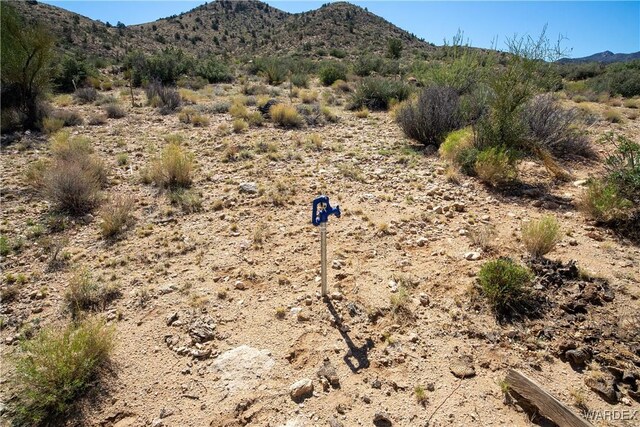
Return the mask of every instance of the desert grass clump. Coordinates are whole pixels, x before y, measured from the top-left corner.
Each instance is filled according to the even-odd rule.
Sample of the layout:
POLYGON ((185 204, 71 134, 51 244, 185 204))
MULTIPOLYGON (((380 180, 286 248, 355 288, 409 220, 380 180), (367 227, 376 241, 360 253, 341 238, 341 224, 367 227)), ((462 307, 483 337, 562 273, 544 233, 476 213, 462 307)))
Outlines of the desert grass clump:
POLYGON ((269 110, 269 114, 273 122, 281 126, 288 128, 293 128, 301 126, 303 121, 301 117, 295 107, 291 105, 283 104, 277 104, 272 106, 269 110))
POLYGON ((153 161, 149 171, 149 175, 150 181, 163 188, 185 188, 190 186, 192 182, 193 160, 193 156, 189 153, 185 152, 178 144, 170 143, 165 147, 160 156, 153 161))
POLYGON ((301 90, 299 94, 299 96, 302 102, 306 104, 310 104, 316 102, 318 99, 318 92, 314 90, 301 90))
POLYGON ((42 119, 42 124, 41 126, 43 131, 47 134, 52 134, 58 131, 63 127, 65 123, 63 119, 54 117, 46 117, 42 119))
POLYGON ((105 106, 104 109, 105 112, 107 117, 113 119, 118 119, 122 118, 126 116, 126 113, 124 109, 119 105, 114 103, 110 103, 105 106))
POLYGON ((18 425, 52 425, 67 413, 83 392, 93 384, 100 372, 108 363, 114 344, 114 330, 97 319, 88 319, 79 323, 72 323, 62 328, 51 326, 45 328, 32 338, 21 342, 21 353, 17 356, 15 381, 16 389, 15 414, 18 425))
POLYGON ((410 321, 414 318, 414 314, 410 306, 411 301, 411 297, 407 289, 403 287, 399 287, 396 293, 392 294, 390 298, 390 310, 394 320, 404 322, 410 321))
POLYGON ((478 153, 474 166, 475 172, 482 181, 493 186, 498 186, 513 180, 517 175, 517 170, 515 164, 515 160, 512 154, 505 148, 499 146, 486 148, 478 153))
POLYGON ((448 87, 432 86, 423 90, 415 100, 403 103, 395 110, 396 121, 406 136, 427 145, 439 146, 447 134, 461 125, 461 118, 459 97, 455 90, 448 87))
POLYGON ((192 189, 176 188, 169 191, 168 195, 169 199, 172 204, 180 206, 183 211, 187 213, 199 212, 202 208, 202 197, 197 192, 192 189))
POLYGON ((74 274, 70 281, 64 296, 65 302, 74 319, 80 317, 84 311, 100 311, 105 309, 107 304, 120 296, 120 291, 118 287, 114 285, 104 285, 95 281, 88 269, 81 269, 74 274))
POLYGON ((243 104, 245 103, 238 102, 237 99, 229 109, 228 111, 230 115, 234 118, 240 118, 244 119, 248 117, 249 113, 247 107, 243 104))
POLYGON ((51 148, 54 158, 49 162, 38 162, 37 166, 30 167, 28 178, 31 184, 49 200, 56 209, 74 215, 81 215, 90 211, 98 205, 101 186, 106 182, 106 175, 103 164, 95 155, 88 139, 81 137, 70 137, 69 132, 59 132, 54 135, 51 148))
POLYGON ((300 73, 295 73, 297 74, 292 74, 290 77, 290 82, 295 86, 301 88, 307 88, 309 85, 309 76, 308 74, 300 73))
POLYGON ((100 213, 100 227, 101 233, 104 238, 112 238, 118 235, 127 229, 133 223, 132 211, 134 207, 134 202, 131 197, 121 196, 117 196, 103 207, 100 213))
POLYGON ((191 124, 196 127, 205 127, 209 125, 209 121, 208 118, 201 114, 193 108, 185 108, 179 113, 178 117, 179 121, 186 124, 191 124))
POLYGON ((366 118, 368 117, 370 112, 368 108, 366 107, 362 107, 353 114, 358 118, 366 118))
POLYGON ((623 118, 621 114, 617 111, 612 109, 608 109, 603 112, 603 116, 605 120, 611 123, 618 124, 616 123, 621 123, 623 122, 623 118))
POLYGON ((61 110, 55 110, 51 113, 51 117, 63 120, 65 127, 76 126, 83 124, 83 120, 82 116, 78 113, 73 111, 64 110, 60 109, 61 110))
POLYGON ((586 190, 580 197, 577 204, 579 209, 589 217, 603 223, 627 219, 631 210, 633 207, 633 203, 622 195, 616 185, 598 180, 593 180, 589 182, 586 190))
POLYGON ((550 215, 546 215, 540 219, 532 221, 523 225, 522 230, 522 240, 528 253, 533 257, 541 257, 551 251, 560 240, 560 227, 555 217, 550 215))
POLYGON ((107 119, 106 115, 102 114, 92 114, 87 121, 87 123, 91 126, 98 126, 103 125, 107 123, 107 119))
POLYGON ((240 118, 233 120, 233 125, 232 125, 234 134, 235 133, 241 133, 247 130, 248 126, 248 124, 244 119, 240 118))
POLYGON ((77 102, 83 104, 91 103, 97 100, 98 94, 95 88, 91 87, 78 88, 74 93, 74 97, 77 102))
POLYGON ((521 308, 525 306, 530 296, 530 290, 529 285, 534 277, 526 267, 519 265, 509 258, 502 258, 495 260, 489 261, 483 265, 478 275, 478 279, 483 294, 492 308, 496 313, 501 315, 516 314, 521 312, 521 308))

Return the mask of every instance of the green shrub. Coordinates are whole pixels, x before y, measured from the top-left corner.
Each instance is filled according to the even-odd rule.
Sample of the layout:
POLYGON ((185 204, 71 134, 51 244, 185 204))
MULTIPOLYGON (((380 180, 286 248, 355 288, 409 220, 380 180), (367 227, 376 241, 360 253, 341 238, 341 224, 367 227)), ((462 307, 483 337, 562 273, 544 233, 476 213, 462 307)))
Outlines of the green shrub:
POLYGON ((353 66, 353 73, 361 77, 366 77, 374 73, 380 73, 384 65, 384 59, 378 56, 370 55, 364 55, 357 58, 353 66))
POLYGON ((389 58, 398 59, 401 57, 402 49, 403 49, 402 42, 400 39, 393 38, 389 38, 387 41, 387 55, 389 58))
POLYGON ((491 147, 485 148, 478 152, 474 168, 475 172, 481 180, 494 186, 500 185, 512 180, 517 176, 517 171, 515 165, 515 158, 511 151, 503 147, 491 147))
POLYGON ((20 425, 34 425, 55 424, 54 420, 66 414, 79 397, 94 381, 103 367, 107 364, 114 345, 113 329, 105 326, 101 321, 88 319, 80 323, 71 324, 63 328, 50 326, 42 330, 32 339, 20 342, 22 351, 18 356, 16 363, 16 422, 20 425))
POLYGON ((357 87, 351 101, 349 108, 354 110, 366 107, 371 110, 387 110, 393 101, 403 101, 407 99, 411 93, 411 87, 405 83, 401 81, 375 77, 369 77, 364 79, 357 87))
POLYGON ((2 235, 0 235, 0 256, 6 256, 11 252, 11 248, 9 242, 9 241, 6 236, 2 235))
POLYGON ((88 61, 69 55, 64 58, 58 67, 57 73, 54 78, 54 84, 56 85, 57 89, 63 92, 73 92, 78 88, 84 86, 88 77, 94 77, 98 74, 96 71, 88 61))
POLYGON ((347 80, 346 73, 346 68, 343 64, 332 62, 327 62, 322 65, 319 71, 319 76, 321 83, 325 86, 329 86, 333 84, 336 80, 347 80))
POLYGON ((560 227, 555 217, 548 215, 538 220, 532 221, 523 225, 522 230, 522 240, 528 253, 534 257, 540 257, 551 251, 560 240, 560 227))
POLYGON ((598 180, 592 180, 578 202, 578 206, 582 212, 591 218, 601 222, 607 222, 627 219, 633 207, 633 203, 621 195, 616 185, 598 180))
POLYGON ((482 291, 488 302, 495 312, 500 315, 515 314, 519 313, 527 303, 530 297, 530 290, 529 285, 534 278, 528 269, 515 263, 512 259, 505 258, 486 262, 483 266, 478 274, 478 278, 482 291))
POLYGON ((623 196, 640 204, 640 144, 631 140, 623 135, 617 135, 610 132, 601 137, 601 142, 613 146, 613 151, 605 160, 605 166, 608 172, 607 180, 616 186, 619 193, 623 196))
POLYGON ((227 83, 233 81, 233 76, 226 65, 221 61, 215 57, 211 57, 198 65, 196 72, 197 75, 204 78, 210 83, 227 83))
POLYGON ((309 74, 298 73, 296 74, 291 75, 290 80, 293 85, 297 87, 303 88, 307 88, 309 84, 309 74))
POLYGON ((478 151, 474 144, 474 135, 471 127, 467 127, 448 134, 444 141, 440 146, 439 150, 440 156, 446 160, 451 164, 461 169, 464 174, 471 175, 475 175, 475 163, 477 159, 478 151))
POLYGON ((39 23, 25 23, 9 2, 2 2, 0 18, 0 55, 2 59, 0 66, 1 91, 0 102, 0 109, 2 113, 2 131, 9 131, 21 127, 28 129, 36 129, 47 114, 44 98, 48 89, 51 73, 51 62, 54 52, 54 39, 45 26, 39 23))
POLYGON ((461 123, 459 105, 459 98, 456 92, 450 88, 435 86, 431 86, 420 93, 417 99, 400 105, 396 111, 396 122, 407 136, 424 144, 440 145, 445 135, 458 127, 461 123))
POLYGON ((625 63, 616 63, 607 65, 605 72, 588 81, 589 86, 596 92, 606 92, 612 95, 621 95, 625 97, 631 97, 640 95, 640 59, 625 63))
POLYGON ((263 60, 261 67, 261 73, 265 78, 267 83, 273 85, 278 85, 282 83, 286 80, 289 70, 289 66, 288 62, 283 59, 277 58, 268 58, 263 60))

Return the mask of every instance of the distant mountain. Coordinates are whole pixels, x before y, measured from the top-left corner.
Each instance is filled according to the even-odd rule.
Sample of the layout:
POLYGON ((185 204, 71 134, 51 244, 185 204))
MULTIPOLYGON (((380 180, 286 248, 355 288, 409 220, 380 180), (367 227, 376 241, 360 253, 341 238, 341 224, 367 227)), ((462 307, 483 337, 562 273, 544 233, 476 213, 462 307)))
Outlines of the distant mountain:
POLYGON ((598 53, 586 57, 578 58, 564 58, 556 62, 563 63, 580 63, 593 62, 604 63, 625 62, 640 59, 640 51, 632 53, 627 54, 621 53, 614 53, 610 51, 606 51, 598 53))
POLYGON ((28 22, 39 21, 49 26, 59 39, 58 45, 62 50, 80 52, 93 55, 118 58, 128 50, 135 49, 150 52, 171 46, 180 48, 196 56, 204 56, 210 54, 225 54, 231 57, 248 56, 299 54, 310 57, 330 55, 339 56, 356 56, 367 52, 380 55, 386 52, 388 38, 401 39, 405 52, 430 51, 436 49, 433 45, 418 38, 363 8, 344 2, 331 3, 311 11, 293 14, 282 11, 257 0, 234 1, 218 0, 200 6, 181 14, 143 24, 128 26, 103 23, 54 6, 33 1, 25 2, 12 2, 28 22))

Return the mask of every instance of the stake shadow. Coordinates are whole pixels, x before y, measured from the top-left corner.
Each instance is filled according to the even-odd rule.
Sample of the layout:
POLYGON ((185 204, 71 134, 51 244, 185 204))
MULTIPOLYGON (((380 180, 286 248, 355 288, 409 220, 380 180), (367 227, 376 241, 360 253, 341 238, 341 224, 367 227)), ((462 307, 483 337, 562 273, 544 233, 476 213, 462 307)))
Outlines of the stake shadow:
POLYGON ((347 345, 350 351, 350 352, 342 358, 353 373, 357 373, 363 369, 369 368, 370 364, 368 357, 368 353, 374 346, 374 342, 369 338, 367 338, 362 346, 357 347, 346 331, 343 331, 342 327, 342 320, 331 300, 327 298, 325 300, 327 307, 334 318, 336 328, 340 333, 347 345), (355 365, 353 358, 357 363, 355 365))

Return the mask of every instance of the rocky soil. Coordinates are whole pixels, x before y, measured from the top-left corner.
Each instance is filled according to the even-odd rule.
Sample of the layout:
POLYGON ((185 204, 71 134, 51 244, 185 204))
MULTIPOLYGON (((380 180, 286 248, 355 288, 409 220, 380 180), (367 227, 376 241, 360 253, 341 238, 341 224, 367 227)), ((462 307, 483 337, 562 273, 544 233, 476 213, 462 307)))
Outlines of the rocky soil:
MULTIPOLYGON (((566 165, 575 178, 569 182, 554 182, 541 165, 528 160, 521 165, 521 190, 506 194, 488 188, 468 176, 451 182, 438 155, 413 144, 397 128, 390 113, 372 113, 363 119, 344 109, 340 92, 332 108, 341 121, 297 130, 280 129, 269 124, 230 135, 231 115, 211 113, 209 106, 237 95, 240 86, 222 85, 201 89, 197 105, 211 121, 207 127, 195 127, 179 122, 177 114, 164 116, 147 106, 129 107, 124 90, 121 102, 129 114, 101 125, 72 127, 72 133, 89 137, 110 171, 105 197, 123 194, 134 197, 136 223, 115 243, 100 238, 98 213, 74 220, 60 233, 42 228, 51 207, 25 183, 27 165, 48 155, 46 137, 28 134, 1 149, 2 235, 23 243, 21 251, 2 258, 3 274, 26 275, 15 300, 1 304, 2 402, 10 398, 11 359, 21 334, 69 318, 62 299, 74 270, 88 268, 97 282, 119 284, 123 295, 100 312, 118 331, 113 363, 68 425, 124 426, 358 426, 531 425, 537 418, 516 403, 507 403, 501 385, 508 368, 522 370, 575 410, 639 410, 640 362, 640 249, 629 241, 587 221, 574 207, 585 178, 602 170, 599 162, 576 159, 566 165), (531 264, 539 276, 535 288, 546 302, 540 316, 513 323, 499 323, 475 289, 476 275, 484 261, 505 255, 528 263, 519 239, 522 222, 551 213, 559 219, 564 237, 545 263, 531 264), (190 214, 171 204, 165 192, 141 182, 141 171, 165 144, 164 136, 179 133, 198 163, 193 188, 202 197, 202 210, 190 214), (326 193, 344 214, 328 223, 330 299, 320 299, 319 230, 311 225, 311 200, 326 193), (70 257, 64 267, 50 270, 52 240, 70 257), (477 235, 494 228, 495 236, 483 250, 477 235), (230 150, 249 154, 226 162, 230 150), (307 141, 312 133, 320 134, 321 145, 307 141), (123 152, 129 157, 126 165, 116 160, 123 152)), ((629 119, 614 125, 599 119, 586 126, 593 140, 610 128, 638 140, 640 121, 629 119)), ((102 110, 96 105, 70 105, 62 108, 80 112, 85 118, 102 110)), ((638 421, 597 421, 594 425, 638 425, 638 421)), ((605 107, 591 104, 596 117, 605 107)), ((145 105, 143 92, 139 92, 136 103, 145 105)), ((610 106, 627 116, 632 110, 610 106)), ((279 89, 281 98, 289 97, 288 89, 279 89)))

